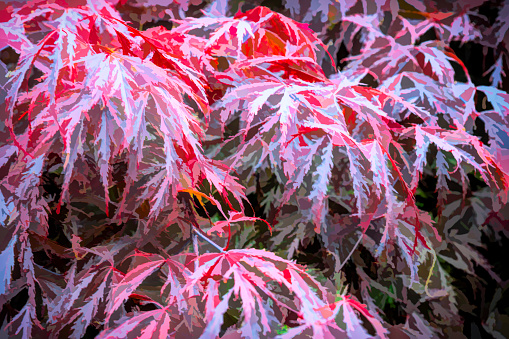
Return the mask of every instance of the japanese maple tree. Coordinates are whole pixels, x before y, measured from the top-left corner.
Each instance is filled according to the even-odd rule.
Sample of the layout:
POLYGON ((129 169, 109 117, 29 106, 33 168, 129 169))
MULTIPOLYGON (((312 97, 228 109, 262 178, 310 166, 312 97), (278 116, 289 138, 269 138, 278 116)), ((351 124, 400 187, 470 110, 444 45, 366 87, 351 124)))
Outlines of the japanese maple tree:
POLYGON ((242 7, 235 1, 69 0, 6 1, 1 3, 0 36, 2 55, 2 118, 0 124, 0 300, 1 334, 21 338, 97 338, 266 337, 361 338, 374 336, 447 337, 470 331, 468 321, 493 337, 503 336, 504 306, 500 301, 508 283, 486 253, 486 243, 503 243, 508 239, 509 149, 508 39, 508 3, 484 4, 483 0, 440 5, 432 1, 284 1, 270 9, 260 2, 242 7), (472 283, 473 293, 494 283, 499 287, 477 321, 475 310, 459 305, 467 299, 461 276, 472 283), (484 63, 479 72, 460 54, 464 43, 484 51, 484 63), (487 8, 496 10, 487 18, 487 8))

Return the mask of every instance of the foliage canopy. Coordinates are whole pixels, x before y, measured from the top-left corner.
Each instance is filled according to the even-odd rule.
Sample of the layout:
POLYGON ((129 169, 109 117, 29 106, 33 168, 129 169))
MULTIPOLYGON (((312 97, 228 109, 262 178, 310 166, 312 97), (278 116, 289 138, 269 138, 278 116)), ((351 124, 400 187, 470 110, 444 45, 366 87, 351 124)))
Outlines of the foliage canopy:
POLYGON ((0 28, 3 115, 0 124, 0 320, 2 333, 23 338, 68 338, 267 337, 360 338, 373 336, 446 337, 474 332, 499 337, 508 334, 501 325, 507 322, 507 280, 485 246, 489 243, 502 248, 508 237, 509 158, 508 31, 509 4, 474 1, 438 5, 433 1, 285 1, 271 6, 239 7, 236 1, 213 2, 133 0, 3 1, 0 28), (466 57, 462 48, 485 53, 483 65, 466 57), (469 293, 484 300, 469 303, 469 293))

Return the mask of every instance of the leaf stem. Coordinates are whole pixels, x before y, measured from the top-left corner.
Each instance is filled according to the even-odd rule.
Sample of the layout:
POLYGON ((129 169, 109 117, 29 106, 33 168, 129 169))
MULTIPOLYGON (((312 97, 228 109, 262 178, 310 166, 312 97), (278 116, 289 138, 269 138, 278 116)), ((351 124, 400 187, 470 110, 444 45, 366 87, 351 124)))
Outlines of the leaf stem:
POLYGON ((218 251, 223 252, 223 249, 213 241, 210 239, 205 235, 202 232, 199 228, 192 224, 191 224, 195 233, 218 250, 218 251))
MULTIPOLYGON (((192 236, 193 250, 197 258, 198 256, 199 258, 199 246, 197 237, 197 233, 193 228, 192 230, 192 236)), ((196 260, 195 262, 195 271, 196 271, 198 267, 198 263, 196 260)))

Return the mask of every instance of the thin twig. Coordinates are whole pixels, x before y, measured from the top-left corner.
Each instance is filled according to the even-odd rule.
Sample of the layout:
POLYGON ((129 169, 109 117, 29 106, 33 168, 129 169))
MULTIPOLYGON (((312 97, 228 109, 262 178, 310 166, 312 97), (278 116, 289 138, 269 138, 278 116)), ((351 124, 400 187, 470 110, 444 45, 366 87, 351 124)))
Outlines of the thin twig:
MULTIPOLYGON (((204 240, 210 244, 221 252, 223 252, 223 248, 210 239, 204 234, 203 234, 196 221, 197 220, 180 217, 179 218, 189 223, 196 234, 202 238, 204 240)), ((188 207, 192 206, 190 203, 189 199, 185 200, 185 203, 188 204, 188 207)), ((193 247, 194 245, 194 238, 193 240, 193 247)))
POLYGON ((338 272, 342 269, 348 260, 349 260, 353 253, 357 248, 364 235, 364 232, 362 232, 358 240, 343 262, 338 265, 336 265, 336 268, 338 272))
MULTIPOLYGON (((193 228, 192 230, 192 237, 193 249, 196 256, 197 257, 199 257, 199 251, 198 244, 197 233, 193 228)), ((197 270, 199 265, 198 261, 195 261, 195 271, 197 270)))
POLYGON ((193 228, 193 229, 196 233, 198 235, 204 240, 210 244, 214 247, 221 252, 223 252, 223 248, 218 245, 201 232, 201 230, 194 225, 191 224, 193 228))

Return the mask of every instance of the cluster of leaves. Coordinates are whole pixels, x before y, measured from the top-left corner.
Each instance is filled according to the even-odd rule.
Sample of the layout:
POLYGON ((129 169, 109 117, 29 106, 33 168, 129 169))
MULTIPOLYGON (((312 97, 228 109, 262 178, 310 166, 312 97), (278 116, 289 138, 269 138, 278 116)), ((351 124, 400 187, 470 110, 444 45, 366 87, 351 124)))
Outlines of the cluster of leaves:
POLYGON ((457 309, 465 297, 455 279, 456 270, 468 276, 473 285, 482 286, 479 268, 500 285, 482 321, 482 330, 496 337, 504 320, 503 307, 498 304, 506 285, 483 253, 483 236, 501 242, 507 234, 509 179, 509 95, 505 92, 509 27, 502 19, 509 6, 501 3, 494 21, 482 16, 482 1, 439 9, 413 1, 379 1, 373 6, 364 1, 285 1, 276 12, 266 7, 236 8, 238 2, 216 1, 210 3, 179 1, 163 6, 159 0, 114 0, 50 1, 36 0, 29 2, 4 1, 0 29, 4 84, 2 93, 4 118, 0 123, 0 260, 3 266, 0 282, 1 333, 22 337, 116 338, 217 337, 324 337, 449 336, 462 331, 471 308, 457 309), (482 45, 494 61, 486 66, 489 84, 477 79, 452 47, 456 42, 482 45), (147 24, 171 18, 172 25, 147 24), (436 192, 425 187, 432 181, 436 192))

